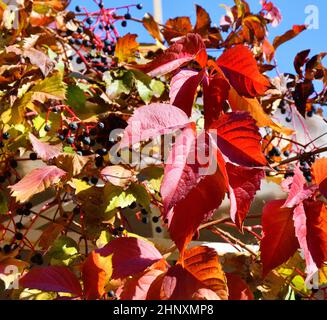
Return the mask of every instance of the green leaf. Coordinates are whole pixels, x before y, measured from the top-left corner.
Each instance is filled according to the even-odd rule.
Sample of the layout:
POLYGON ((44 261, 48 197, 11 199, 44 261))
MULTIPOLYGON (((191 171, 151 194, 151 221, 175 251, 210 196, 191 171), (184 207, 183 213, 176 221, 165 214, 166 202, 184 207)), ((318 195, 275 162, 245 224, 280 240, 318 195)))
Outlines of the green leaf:
POLYGON ((106 92, 109 98, 113 100, 119 98, 121 94, 129 94, 131 91, 133 84, 134 80, 132 72, 128 71, 124 71, 117 75, 118 76, 114 76, 109 72, 105 72, 103 76, 103 80, 105 81, 106 85, 106 92))
POLYGON ((5 194, 1 191, 0 192, 0 214, 4 214, 3 215, 7 213, 8 211, 8 200, 5 194))
POLYGON ((79 256, 77 243, 72 239, 66 236, 62 236, 54 242, 52 247, 49 252, 50 261, 51 265, 64 266, 68 266, 78 258, 79 256))
POLYGON ((67 104, 71 107, 77 110, 77 111, 81 109, 83 110, 85 108, 86 98, 84 92, 79 86, 73 85, 69 85, 67 91, 67 104))
POLYGON ((164 173, 164 169, 161 167, 151 166, 144 169, 139 173, 137 177, 140 182, 146 182, 150 188, 156 192, 160 192, 161 183, 163 178, 164 173))
POLYGON ((159 98, 163 93, 165 89, 164 85, 161 81, 154 79, 143 73, 142 72, 133 70, 133 75, 134 73, 135 79, 136 87, 141 98, 146 104, 150 103, 153 97, 159 98))

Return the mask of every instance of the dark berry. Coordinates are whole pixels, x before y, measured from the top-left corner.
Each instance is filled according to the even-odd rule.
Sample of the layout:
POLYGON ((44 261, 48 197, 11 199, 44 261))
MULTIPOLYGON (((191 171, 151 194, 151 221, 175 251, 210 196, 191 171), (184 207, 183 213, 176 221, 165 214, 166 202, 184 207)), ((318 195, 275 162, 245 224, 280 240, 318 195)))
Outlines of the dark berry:
POLYGON ((78 129, 78 124, 76 122, 72 122, 69 124, 69 128, 74 131, 78 129))
POLYGON ((10 134, 7 132, 5 132, 5 134, 4 132, 2 136, 4 140, 8 140, 10 138, 10 134))
POLYGON ((108 293, 108 297, 113 298, 117 297, 116 296, 114 291, 112 290, 111 289, 108 293))
POLYGON ((159 221, 159 217, 155 216, 152 218, 152 220, 154 223, 158 223, 159 221))
POLYGON ((69 145, 75 144, 74 143, 74 138, 72 137, 68 137, 67 140, 66 140, 69 145))
POLYGON ((5 254, 8 254, 11 250, 11 246, 9 244, 5 244, 7 245, 4 245, 3 250, 5 254))
POLYGON ((78 151, 75 153, 79 156, 83 156, 83 152, 82 151, 78 151))
POLYGON ((134 202, 128 207, 131 209, 135 209, 137 207, 137 203, 135 202, 134 202))
POLYGON ((143 9, 143 5, 140 3, 138 4, 136 5, 138 6, 136 6, 138 10, 142 10, 143 9))
POLYGON ((93 21, 90 17, 86 19, 86 23, 90 25, 94 22, 93 21))
POLYGON ((75 44, 80 46, 82 44, 82 40, 80 39, 75 39, 75 44))
POLYGON ((104 161, 103 157, 97 157, 95 160, 95 164, 97 168, 98 166, 98 168, 103 166, 104 161))
POLYGON ((9 163, 12 168, 17 168, 18 164, 16 160, 15 159, 11 159, 9 163))
POLYGON ((127 27, 127 21, 122 21, 121 24, 122 27, 127 27))
POLYGON ((51 125, 50 124, 46 124, 44 128, 44 129, 46 132, 50 132, 51 130, 51 125))
POLYGON ((148 218, 147 217, 143 217, 142 220, 143 225, 144 224, 148 224, 148 218))
POLYGON ((82 34, 84 30, 83 29, 82 27, 78 27, 76 31, 78 32, 76 33, 82 34))
POLYGON ((29 157, 31 161, 32 160, 33 161, 37 160, 37 154, 35 153, 30 153, 29 157))
POLYGON ((90 46, 90 42, 85 39, 86 40, 82 40, 84 41, 82 42, 84 46, 85 47, 89 47, 90 46))
POLYGON ((147 215, 148 213, 146 209, 142 209, 141 212, 143 215, 147 215))
POLYGON ((83 59, 81 57, 77 57, 76 62, 78 64, 79 64, 83 63, 83 59))
POLYGON ((0 148, 3 148, 4 146, 4 145, 3 141, 0 141, 0 148))
POLYGON ((18 232, 15 234, 16 241, 17 239, 18 241, 22 240, 24 236, 23 235, 22 233, 18 232))
POLYGON ((285 157, 289 157, 290 155, 290 151, 286 150, 287 151, 283 151, 285 152, 283 153, 285 157))
POLYGON ((286 120, 286 122, 291 123, 292 122, 292 118, 291 117, 287 117, 286 120))
POLYGON ((309 118, 313 117, 314 113, 313 111, 309 111, 308 113, 307 111, 307 117, 309 117, 309 118))
POLYGON ((81 12, 81 8, 78 6, 76 6, 75 9, 76 12, 81 12))
POLYGON ((23 211, 23 215, 26 216, 32 215, 31 214, 31 213, 30 209, 24 208, 23 211))
POLYGON ((99 129, 104 129, 105 127, 104 123, 100 122, 97 124, 97 125, 99 129))
POLYGON ((90 182, 92 183, 90 184, 96 185, 97 184, 99 179, 96 177, 91 177, 90 182))
POLYGON ((123 232, 125 230, 124 226, 120 225, 118 228, 118 231, 123 232))
POLYGON ((73 31, 68 29, 66 31, 66 36, 71 36, 73 33, 73 31))
POLYGON ((88 183, 89 182, 89 178, 88 177, 84 177, 83 176, 82 181, 88 183))
POLYGON ((91 128, 90 130, 90 134, 91 136, 95 136, 97 133, 97 132, 96 128, 91 128))
POLYGON ((23 229, 24 226, 23 225, 21 222, 17 222, 16 224, 16 228, 19 230, 23 229))
POLYGON ((286 114, 287 110, 285 108, 281 108, 281 114, 286 114))
POLYGON ((65 136, 61 134, 59 134, 58 137, 61 141, 64 141, 65 140, 65 136))
POLYGON ((90 137, 86 137, 84 136, 82 140, 82 142, 86 145, 90 145, 91 144, 91 140, 90 137))
POLYGON ((161 233, 162 232, 162 228, 158 226, 158 227, 155 228, 155 230, 157 233, 161 233))
POLYGON ((169 220, 167 219, 165 219, 164 223, 167 224, 169 223, 169 220))
POLYGON ((130 13, 126 13, 124 16, 126 20, 127 18, 127 20, 131 19, 131 14, 130 13))
POLYGON ((25 207, 27 210, 31 210, 33 208, 33 204, 31 202, 27 202, 25 205, 25 207))
POLYGON ((43 258, 42 254, 38 253, 37 253, 31 257, 31 262, 38 265, 42 265, 43 263, 43 258))
POLYGON ((16 210, 16 214, 22 216, 20 215, 24 215, 24 209, 22 208, 17 208, 16 210))
POLYGON ((71 38, 70 37, 69 42, 71 45, 75 44, 75 39, 71 38))

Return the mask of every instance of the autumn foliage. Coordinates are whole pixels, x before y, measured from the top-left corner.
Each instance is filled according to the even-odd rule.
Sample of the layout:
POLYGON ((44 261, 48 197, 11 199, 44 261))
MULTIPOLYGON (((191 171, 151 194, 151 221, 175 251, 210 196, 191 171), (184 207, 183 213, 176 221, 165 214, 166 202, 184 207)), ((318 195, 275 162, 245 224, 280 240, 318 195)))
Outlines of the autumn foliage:
POLYGON ((235 6, 228 7, 218 26, 214 26, 206 10, 196 4, 196 21, 194 26, 189 17, 176 17, 161 25, 148 13, 140 20, 133 18, 132 11, 143 7, 133 5, 120 8, 107 8, 98 0, 98 11, 90 12, 77 6, 74 12, 67 10, 68 1, 36 1, 24 0, 13 15, 6 3, 0 0, 1 35, 0 50, 0 283, 0 296, 12 299, 197 300, 318 299, 325 298, 327 250, 327 164, 323 155, 327 149, 319 144, 321 136, 312 136, 307 127, 307 118, 325 120, 327 72, 323 64, 324 53, 311 53, 308 49, 294 55, 294 74, 277 72, 276 50, 282 45, 306 30, 306 25, 296 25, 276 39, 268 39, 268 28, 277 26, 283 17, 273 2, 262 0, 260 13, 253 13, 246 0, 235 0, 235 6), (277 187, 285 193, 285 198, 268 200, 254 215, 249 211, 264 183, 277 187), (135 33, 118 34, 117 23, 127 28, 129 23, 141 23, 154 40, 154 44, 140 44, 135 33), (135 231, 151 220, 155 223, 157 233, 166 232, 171 241, 163 242, 135 231), (235 251, 223 252, 201 243, 203 230, 235 251), (229 211, 222 214, 218 209, 227 200, 229 211), (8 267, 16 269, 15 279, 8 272, 8 267), (305 143, 299 134, 298 123, 305 135, 305 143))

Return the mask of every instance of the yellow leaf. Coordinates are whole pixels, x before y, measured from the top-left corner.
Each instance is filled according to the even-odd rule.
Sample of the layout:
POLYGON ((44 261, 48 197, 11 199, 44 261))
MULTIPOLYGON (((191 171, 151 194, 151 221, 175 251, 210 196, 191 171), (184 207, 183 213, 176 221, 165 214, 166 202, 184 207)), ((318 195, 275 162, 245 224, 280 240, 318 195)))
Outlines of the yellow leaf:
POLYGON ((272 120, 264 111, 258 100, 256 98, 252 99, 240 96, 232 86, 229 95, 229 102, 233 110, 240 110, 249 112, 256 121, 259 127, 269 127, 278 132, 286 135, 290 135, 294 132, 292 129, 284 127, 277 123, 272 120))
POLYGON ((115 56, 118 58, 119 62, 130 62, 134 60, 135 58, 135 54, 139 47, 139 43, 136 41, 137 35, 135 34, 130 34, 130 33, 118 39, 117 46, 116 44, 115 56))

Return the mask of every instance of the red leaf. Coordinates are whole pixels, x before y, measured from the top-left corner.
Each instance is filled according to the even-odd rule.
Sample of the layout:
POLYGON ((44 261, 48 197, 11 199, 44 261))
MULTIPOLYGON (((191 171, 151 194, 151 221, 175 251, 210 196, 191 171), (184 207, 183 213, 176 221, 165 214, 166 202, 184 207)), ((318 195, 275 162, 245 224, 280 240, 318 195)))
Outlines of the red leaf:
POLYGON ((217 144, 222 153, 230 159, 230 161, 243 166, 250 167, 266 165, 266 159, 261 150, 261 139, 262 139, 254 120, 247 112, 234 112, 232 113, 226 114, 220 117, 218 121, 214 122, 211 127, 210 133, 217 135, 217 144))
POLYGON ((194 28, 194 32, 199 34, 204 37, 208 36, 209 31, 211 24, 211 20, 209 15, 206 11, 205 9, 198 5, 196 5, 196 24, 194 28))
POLYGON ((106 283, 110 276, 112 271, 112 266, 110 258, 101 257, 99 253, 92 251, 87 258, 83 265, 83 274, 84 292, 85 298, 89 300, 93 300, 100 299, 105 293, 105 287, 106 283))
POLYGON ((196 131, 195 124, 184 129, 182 133, 177 138, 166 162, 163 179, 160 192, 162 196, 165 211, 164 218, 165 220, 169 212, 181 199, 185 198, 190 191, 195 187, 200 177, 199 170, 200 164, 195 160, 196 138, 196 131))
POLYGON ((312 171, 315 183, 319 186, 319 189, 322 195, 326 198, 327 198, 327 158, 322 158, 317 160, 316 160, 312 167, 312 171))
POLYGON ((29 133, 29 138, 33 147, 33 149, 40 158, 45 161, 48 161, 56 157, 61 153, 62 149, 62 144, 52 145, 42 142, 35 137, 32 133, 29 133))
POLYGON ((128 125, 124 132, 124 135, 120 143, 120 147, 122 148, 159 136, 159 135, 166 134, 184 126, 190 122, 186 114, 180 109, 168 104, 164 104, 154 103, 137 109, 129 120, 128 125))
POLYGON ((229 96, 230 85, 226 80, 218 75, 217 75, 212 78, 207 77, 203 87, 204 99, 205 128, 209 128, 213 122, 217 120, 222 113, 224 104, 227 100, 229 96))
POLYGON ((301 202, 294 210, 294 214, 293 218, 294 222, 296 236, 298 240, 300 247, 303 251, 306 264, 307 279, 310 279, 318 269, 314 261, 310 251, 308 247, 307 234, 308 233, 307 226, 307 219, 303 204, 301 202))
POLYGON ((69 268, 65 267, 53 266, 41 268, 34 268, 32 269, 20 279, 20 285, 25 288, 36 289, 43 291, 50 291, 68 293, 78 296, 82 296, 82 290, 79 282, 76 276, 72 272, 69 268))
POLYGON ((194 102, 196 94, 197 89, 199 85, 202 81, 204 74, 204 72, 200 72, 189 70, 180 70, 172 79, 170 85, 171 85, 170 96, 170 103, 175 106, 179 107, 181 109, 190 117, 192 113, 192 109, 194 102))
POLYGON ((229 294, 229 300, 255 300, 253 294, 244 280, 239 276, 235 274, 230 273, 226 273, 227 282, 228 286, 229 294))
POLYGON ((285 208, 292 208, 296 206, 305 200, 311 197, 314 191, 314 188, 307 188, 306 186, 307 184, 302 172, 299 167, 300 166, 297 166, 294 171, 294 175, 295 174, 293 178, 292 183, 288 197, 284 205, 282 206, 285 208))
POLYGON ((319 201, 304 201, 304 207, 307 218, 307 238, 308 248, 318 268, 321 268, 326 261, 327 263, 327 210, 326 206, 323 202, 319 201))
POLYGON ((196 300, 204 299, 213 300, 219 300, 219 298, 213 291, 209 289, 202 283, 193 276, 190 272, 185 269, 180 265, 176 265, 168 270, 167 274, 165 276, 162 280, 160 296, 161 300, 196 300))
POLYGON ((248 48, 243 45, 238 45, 234 47, 225 51, 217 60, 217 64, 221 69, 224 73, 228 79, 230 83, 239 94, 251 98, 256 97, 264 94, 270 85, 268 79, 260 73, 258 68, 257 63, 252 53, 248 48))
POLYGON ((280 45, 292 39, 302 32, 308 28, 304 25, 293 25, 292 29, 283 34, 284 35, 278 36, 276 37, 273 42, 273 46, 274 46, 276 50, 280 45))
POLYGON ((123 278, 132 275, 136 274, 143 271, 154 263, 162 259, 162 256, 158 250, 151 243, 141 239, 132 237, 126 237, 122 238, 118 238, 109 242, 106 246, 96 251, 102 256, 107 256, 113 254, 112 260, 113 270, 112 278, 114 279, 123 278))
POLYGON ((198 228, 202 221, 206 220, 212 215, 213 211, 219 207, 225 196, 226 190, 226 182, 219 169, 213 174, 204 176, 197 185, 166 214, 168 221, 168 226, 171 237, 180 251, 182 257, 187 244, 191 241, 194 234, 198 228))
POLYGON ((207 57, 206 48, 201 36, 197 34, 190 33, 174 43, 170 48, 165 51, 151 62, 145 65, 137 66, 133 65, 133 67, 141 70, 145 73, 152 77, 156 77, 164 75, 169 73, 177 69, 183 65, 193 60, 197 61, 201 67, 205 66, 207 61, 207 57))
POLYGON ((155 270, 149 270, 144 272, 129 279, 127 279, 125 284, 116 291, 116 296, 121 300, 147 300, 148 291, 153 283, 159 276, 163 274, 163 271, 154 269, 155 270))
POLYGON ((257 169, 251 169, 243 167, 239 167, 234 165, 228 162, 226 166, 227 170, 229 179, 229 184, 233 190, 234 200, 234 204, 232 201, 231 210, 231 217, 232 219, 240 229, 242 229, 244 221, 257 191, 260 189, 261 181, 265 176, 264 171, 257 169))
POLYGON ((293 209, 281 208, 284 203, 284 200, 275 200, 267 203, 263 210, 262 222, 263 232, 263 238, 261 242, 261 258, 263 265, 263 278, 272 270, 287 261, 295 252, 299 247, 299 243, 295 235, 295 230, 293 220, 293 209))
POLYGON ((60 169, 55 166, 46 166, 42 168, 34 169, 15 185, 9 187, 12 192, 12 196, 16 197, 16 200, 23 203, 30 199, 34 195, 43 191, 53 185, 59 182, 60 178, 64 176, 66 172, 60 169))

